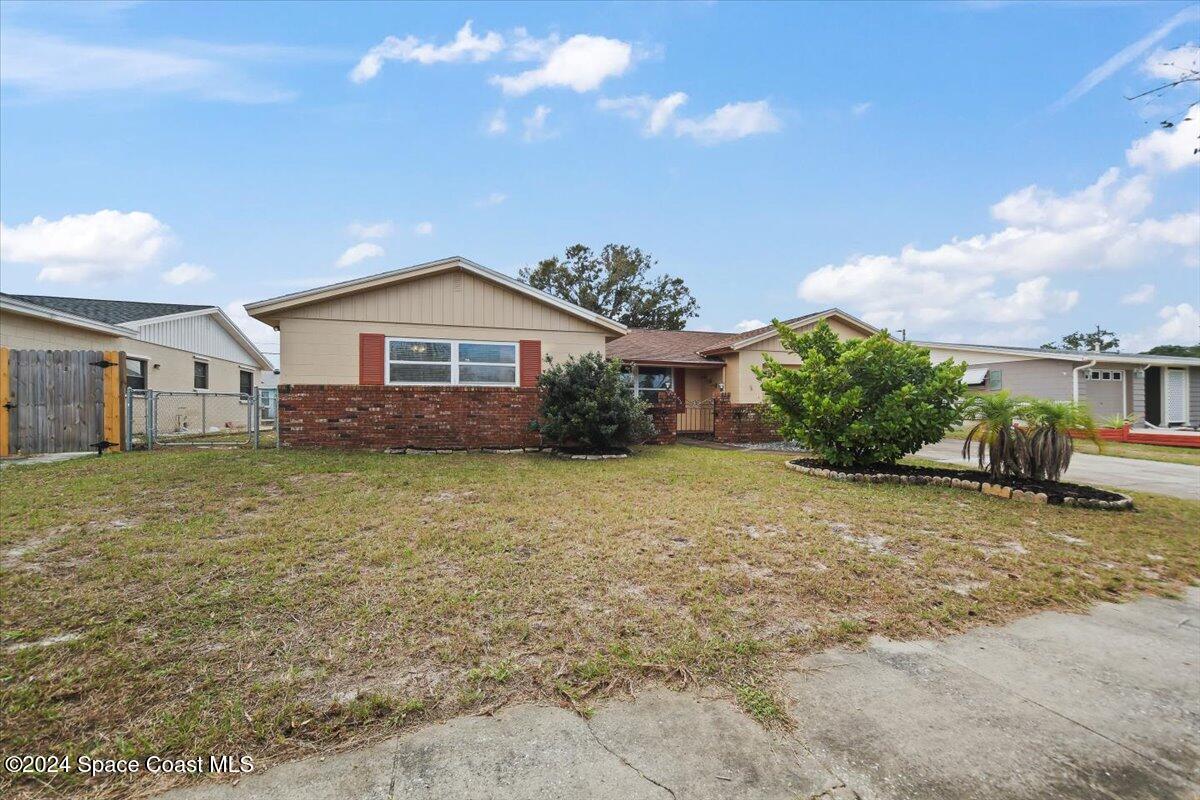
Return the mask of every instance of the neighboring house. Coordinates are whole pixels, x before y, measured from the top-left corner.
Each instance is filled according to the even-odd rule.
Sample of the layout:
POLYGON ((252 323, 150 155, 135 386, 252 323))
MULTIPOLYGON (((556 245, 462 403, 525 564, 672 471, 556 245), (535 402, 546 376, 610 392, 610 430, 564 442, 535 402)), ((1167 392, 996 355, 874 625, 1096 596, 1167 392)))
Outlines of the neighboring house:
POLYGON ((507 276, 461 258, 450 258, 248 304, 247 313, 279 331, 281 432, 284 443, 375 448, 415 446, 432 447, 534 446, 539 438, 529 427, 538 406, 536 383, 545 357, 557 361, 591 352, 604 353, 607 342, 628 332, 623 325, 586 309, 551 296, 507 276))
POLYGON ((0 345, 13 349, 54 350, 118 350, 126 352, 127 386, 137 389, 230 392, 246 391, 260 385, 274 367, 223 311, 215 306, 7 294, 0 292, 0 345))
POLYGON ((1087 403, 1097 418, 1133 415, 1138 419, 1134 424, 1166 428, 1200 425, 1200 358, 1194 358, 1101 352, 1087 352, 931 342, 913 342, 930 349, 931 359, 936 362, 951 358, 968 363, 968 370, 963 381, 978 391, 1010 390, 1014 394, 1058 400, 1073 400, 1087 403))

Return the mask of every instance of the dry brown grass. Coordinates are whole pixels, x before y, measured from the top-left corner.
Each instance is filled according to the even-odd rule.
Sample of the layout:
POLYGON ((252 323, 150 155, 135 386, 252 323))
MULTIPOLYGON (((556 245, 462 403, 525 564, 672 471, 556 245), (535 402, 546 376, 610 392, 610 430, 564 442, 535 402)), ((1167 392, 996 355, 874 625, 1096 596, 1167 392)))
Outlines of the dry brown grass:
MULTIPOLYGON (((539 456, 457 455, 411 457, 327 452, 152 452, 2 472, 0 707, 0 750, 12 752, 123 755, 248 752, 261 764, 379 737, 409 725, 533 698, 561 702, 586 713, 594 701, 653 680, 724 685, 758 718, 772 721, 771 679, 797 656, 840 642, 859 643, 872 634, 900 637, 938 636, 1048 608, 1073 608, 1147 592, 1171 594, 1200 576, 1200 504, 1138 494, 1139 513, 1119 514, 1012 503, 944 488, 827 482, 783 469, 783 454, 728 452, 682 447, 646 449, 625 461, 575 462, 539 456)), ((164 786, 152 781, 83 783, 58 775, 48 785, 75 794, 122 795, 164 786)), ((27 780, 20 792, 50 794, 52 789, 27 780)))

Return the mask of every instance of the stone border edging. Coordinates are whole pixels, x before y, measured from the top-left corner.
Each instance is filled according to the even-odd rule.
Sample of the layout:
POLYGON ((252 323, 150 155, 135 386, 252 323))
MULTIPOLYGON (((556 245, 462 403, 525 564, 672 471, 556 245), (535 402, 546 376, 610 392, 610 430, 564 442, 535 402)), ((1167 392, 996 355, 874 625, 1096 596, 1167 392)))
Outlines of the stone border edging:
POLYGON ((478 448, 445 448, 431 449, 406 447, 407 448, 389 448, 384 450, 385 454, 398 455, 437 455, 477 453, 506 455, 511 454, 538 453, 544 452, 565 460, 597 460, 620 459, 628 458, 630 454, 575 454, 567 453, 553 447, 478 448))
MULTIPOLYGON (((1049 504, 1049 498, 1046 493, 1036 493, 981 481, 973 481, 934 475, 901 475, 886 473, 863 473, 847 472, 806 465, 799 458, 786 462, 787 468, 806 474, 835 480, 866 483, 882 483, 935 485, 974 491, 1002 499, 1011 499, 1040 504, 1049 504)), ((1106 510, 1133 510, 1133 501, 1130 496, 1115 492, 1122 499, 1109 501, 1087 498, 1065 497, 1062 501, 1062 506, 1092 508, 1106 510)))

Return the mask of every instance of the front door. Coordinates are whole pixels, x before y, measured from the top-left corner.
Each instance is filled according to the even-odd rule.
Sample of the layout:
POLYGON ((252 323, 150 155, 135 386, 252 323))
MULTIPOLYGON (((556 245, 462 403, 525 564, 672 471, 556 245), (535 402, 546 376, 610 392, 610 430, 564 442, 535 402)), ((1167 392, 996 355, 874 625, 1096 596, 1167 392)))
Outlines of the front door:
POLYGON ((1186 370, 1182 369, 1171 368, 1166 370, 1165 379, 1165 424, 1184 424, 1188 422, 1187 391, 1188 391, 1186 370))

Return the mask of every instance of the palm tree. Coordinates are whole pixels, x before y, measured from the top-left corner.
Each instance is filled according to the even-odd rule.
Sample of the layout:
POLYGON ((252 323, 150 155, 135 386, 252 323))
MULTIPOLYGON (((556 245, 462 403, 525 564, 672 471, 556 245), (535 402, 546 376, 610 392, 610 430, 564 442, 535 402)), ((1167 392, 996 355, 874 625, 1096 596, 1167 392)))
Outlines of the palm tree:
POLYGON ((978 462, 980 469, 986 468, 994 481, 1005 475, 1020 477, 1027 474, 1029 451, 1029 436, 1016 422, 1026 408, 1026 401, 1011 396, 1008 390, 980 395, 970 398, 964 406, 964 415, 969 419, 979 420, 967 433, 962 452, 963 458, 970 458, 972 444, 976 445, 978 462))
POLYGON ((1029 438, 1029 474, 1036 480, 1046 480, 1057 481, 1069 465, 1074 450, 1071 430, 1081 431, 1098 446, 1102 446, 1090 408, 1081 403, 1036 399, 1028 402, 1022 416, 1031 426, 1032 432, 1029 438))

